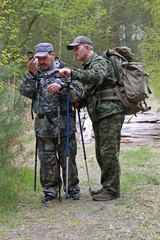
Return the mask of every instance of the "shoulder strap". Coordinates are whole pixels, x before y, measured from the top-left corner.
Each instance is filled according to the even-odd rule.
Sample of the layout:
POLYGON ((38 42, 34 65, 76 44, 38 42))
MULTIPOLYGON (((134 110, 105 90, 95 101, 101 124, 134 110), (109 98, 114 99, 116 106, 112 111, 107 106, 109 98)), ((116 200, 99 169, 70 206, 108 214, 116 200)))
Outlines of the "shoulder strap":
POLYGON ((147 74, 143 72, 136 72, 136 76, 137 75, 145 77, 146 82, 146 86, 149 94, 152 94, 152 92, 149 86, 149 84, 148 80, 149 74, 147 74))
POLYGON ((120 59, 118 68, 117 66, 117 65, 114 59, 113 54, 110 58, 110 60, 112 64, 114 70, 115 76, 117 80, 117 84, 119 84, 120 80, 119 73, 118 74, 118 69, 120 69, 120 68, 122 65, 122 60, 120 59))

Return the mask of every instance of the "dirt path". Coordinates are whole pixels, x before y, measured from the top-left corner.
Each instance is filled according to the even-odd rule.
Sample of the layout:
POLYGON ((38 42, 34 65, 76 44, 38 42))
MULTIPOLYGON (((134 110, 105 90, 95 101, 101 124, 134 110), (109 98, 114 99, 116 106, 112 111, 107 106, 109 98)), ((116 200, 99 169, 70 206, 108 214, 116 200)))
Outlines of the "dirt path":
MULTIPOLYGON (((151 95, 147 102, 148 106, 151 106, 151 110, 149 112, 143 113, 139 113, 135 115, 131 115, 125 116, 125 120, 122 128, 121 137, 121 143, 129 145, 133 144, 138 145, 155 145, 159 146, 160 144, 160 104, 157 100, 153 99, 153 95, 152 97, 151 95)), ((82 111, 81 114, 81 120, 83 128, 83 132, 84 138, 86 143, 89 143, 94 142, 94 135, 91 121, 88 116, 87 111, 82 111)), ((77 138, 80 142, 81 140, 78 120, 77 123, 77 127, 78 131, 77 138)))
MULTIPOLYGON (((89 188, 86 173, 82 148, 81 144, 78 145, 77 161, 78 165, 81 191, 81 200, 77 201, 73 201, 64 197, 60 203, 58 199, 47 205, 41 204, 40 200, 42 197, 40 190, 32 194, 32 200, 27 198, 26 202, 20 202, 15 215, 10 217, 8 223, 2 223, 0 220, 0 240, 7 240, 70 240, 125 240, 156 240, 160 239, 160 196, 159 192, 160 166, 159 160, 160 148, 155 146, 149 147, 143 147, 126 143, 121 145, 121 155, 120 155, 122 174, 121 175, 121 198, 108 202, 95 202, 90 195, 88 189, 89 188), (142 157, 137 159, 137 155, 142 157)), ((91 185, 94 189, 100 188, 100 171, 95 159, 94 148, 94 141, 85 144, 86 148, 88 166, 91 185)), ((30 161, 28 152, 23 156, 26 162, 30 161)), ((33 148, 32 142, 28 148, 33 148)))
MULTIPOLYGON (((79 145, 77 161, 79 172, 81 195, 81 200, 76 201, 63 197, 62 201, 54 200, 51 204, 45 205, 40 202, 42 196, 40 190, 31 194, 32 198, 28 198, 23 202, 20 201, 17 207, 17 212, 11 216, 8 223, 4 223, 0 222, 0 239, 3 240, 66 240, 120 240, 156 240, 160 239, 160 197, 159 190, 160 168, 159 157, 160 151, 159 147, 151 149, 144 148, 142 151, 140 146, 127 146, 124 144, 121 148, 121 198, 108 202, 95 202, 90 195, 88 190, 89 189, 83 157, 82 147, 79 145), (137 152, 141 151, 147 157, 136 159, 137 152)), ((94 157, 94 144, 86 144, 87 159, 89 171, 90 182, 93 189, 100 189, 100 172, 94 157)))

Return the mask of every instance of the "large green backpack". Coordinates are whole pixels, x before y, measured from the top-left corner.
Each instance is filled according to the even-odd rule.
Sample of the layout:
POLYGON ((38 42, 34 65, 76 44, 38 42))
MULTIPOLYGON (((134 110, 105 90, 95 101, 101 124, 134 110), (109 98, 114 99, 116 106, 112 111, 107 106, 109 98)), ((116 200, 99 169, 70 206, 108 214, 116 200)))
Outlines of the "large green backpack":
POLYGON ((135 114, 141 111, 141 112, 145 112, 151 109, 151 107, 148 107, 146 101, 145 101, 148 97, 146 93, 145 92, 145 88, 147 88, 149 94, 151 94, 151 91, 148 82, 148 74, 144 73, 142 70, 142 66, 140 62, 137 62, 133 61, 131 49, 125 46, 123 47, 117 47, 111 50, 108 50, 103 53, 103 57, 111 61, 117 81, 117 85, 114 89, 114 91, 119 100, 121 101, 124 107, 125 113, 126 115, 135 114))

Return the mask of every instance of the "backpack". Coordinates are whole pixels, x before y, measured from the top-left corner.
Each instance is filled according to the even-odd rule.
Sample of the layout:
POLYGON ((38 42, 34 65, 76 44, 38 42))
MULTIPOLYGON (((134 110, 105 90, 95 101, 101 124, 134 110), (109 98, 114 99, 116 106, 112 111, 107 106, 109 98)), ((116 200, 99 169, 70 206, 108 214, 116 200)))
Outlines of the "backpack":
POLYGON ((142 113, 150 110, 151 108, 152 107, 148 107, 146 101, 145 101, 148 97, 146 93, 145 92, 145 84, 150 95, 152 93, 150 89, 148 81, 148 77, 149 75, 143 72, 142 69, 142 63, 133 61, 131 49, 125 46, 123 47, 117 47, 111 50, 106 51, 101 55, 111 62, 114 70, 115 76, 117 80, 117 84, 114 88, 114 91, 119 100, 122 102, 125 112, 126 115, 135 114, 141 111, 142 113), (145 83, 146 80, 146 85, 145 83))

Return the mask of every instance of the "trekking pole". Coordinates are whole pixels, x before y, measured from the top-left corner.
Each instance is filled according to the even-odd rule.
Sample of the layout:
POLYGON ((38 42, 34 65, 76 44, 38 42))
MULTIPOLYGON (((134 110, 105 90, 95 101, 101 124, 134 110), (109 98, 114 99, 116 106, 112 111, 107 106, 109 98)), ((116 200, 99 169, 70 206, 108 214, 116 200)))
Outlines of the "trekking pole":
MULTIPOLYGON (((35 154, 35 166, 34 181, 34 191, 36 191, 36 182, 37 168, 37 160, 38 146, 38 130, 36 130, 35 137, 36 135, 36 139, 35 154)), ((41 91, 40 88, 40 84, 39 80, 35 79, 38 81, 36 81, 37 85, 37 123, 39 120, 39 105, 40 91, 41 91)))
POLYGON ((66 94, 67 96, 67 142, 66 157, 66 198, 70 197, 69 196, 68 191, 68 183, 69 167, 69 100, 70 88, 70 84, 71 80, 67 80, 66 94))
POLYGON ((60 130, 61 132, 60 127, 60 92, 57 92, 57 97, 58 111, 58 154, 59 158, 58 162, 59 176, 59 203, 61 200, 61 183, 60 179, 61 181, 60 172, 60 130))
MULTIPOLYGON (((36 139, 35 154, 35 166, 34 181, 34 191, 36 191, 36 184, 37 168, 37 162, 38 146, 38 130, 36 130, 35 137, 36 135, 36 139)), ((36 85, 37 91, 37 123, 39 120, 39 108, 40 94, 41 90, 40 85, 40 78, 39 80, 36 76, 35 80, 36 80, 37 87, 36 85)), ((37 69, 37 72, 42 74, 44 78, 46 77, 43 72, 39 69, 37 69)), ((33 119, 33 116, 32 117, 33 119)))
POLYGON ((34 180, 34 191, 36 191, 36 182, 37 168, 37 156, 38 142, 38 136, 36 136, 36 140, 35 153, 35 167, 34 180))
POLYGON ((79 122, 80 129, 81 135, 82 144, 83 148, 84 158, 86 169, 87 176, 88 180, 89 189, 88 189, 91 195, 92 188, 91 190, 90 183, 89 174, 87 162, 86 153, 84 143, 83 135, 81 122, 80 115, 80 109, 77 108, 77 110, 79 122))

